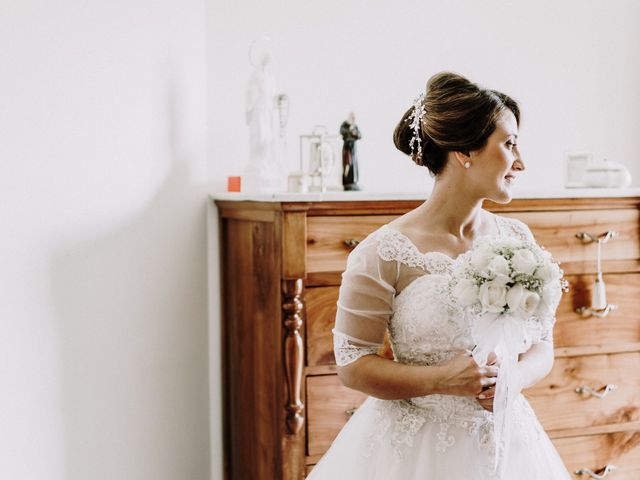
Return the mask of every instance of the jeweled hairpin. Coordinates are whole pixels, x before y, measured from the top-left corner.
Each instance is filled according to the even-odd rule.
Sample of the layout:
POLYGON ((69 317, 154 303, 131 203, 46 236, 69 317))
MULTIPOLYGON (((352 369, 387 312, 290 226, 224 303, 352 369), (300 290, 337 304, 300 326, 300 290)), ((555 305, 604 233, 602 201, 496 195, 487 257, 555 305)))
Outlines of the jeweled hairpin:
POLYGON ((422 93, 414 100, 412 113, 410 115, 407 120, 411 122, 410 125, 413 131, 413 135, 409 143, 411 150, 412 157, 417 160, 421 160, 422 156, 421 125, 422 120, 426 113, 423 101, 424 99, 424 93, 422 93))

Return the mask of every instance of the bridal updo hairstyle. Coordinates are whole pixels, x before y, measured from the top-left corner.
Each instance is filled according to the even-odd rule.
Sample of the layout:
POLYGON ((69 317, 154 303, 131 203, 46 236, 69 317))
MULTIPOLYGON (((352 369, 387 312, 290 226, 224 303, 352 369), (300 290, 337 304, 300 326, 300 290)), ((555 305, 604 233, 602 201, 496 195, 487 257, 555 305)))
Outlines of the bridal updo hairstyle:
POLYGON ((420 140, 423 149, 421 158, 411 149, 410 142, 414 134, 410 118, 414 107, 409 108, 394 130, 394 143, 398 149, 411 157, 416 164, 427 167, 432 176, 437 176, 444 168, 449 151, 469 152, 483 148, 488 138, 494 131, 498 120, 504 109, 509 109, 514 115, 519 126, 520 120, 520 112, 517 102, 505 94, 495 90, 484 89, 460 75, 449 72, 441 72, 431 77, 428 82, 423 102, 425 113, 421 123, 420 140))

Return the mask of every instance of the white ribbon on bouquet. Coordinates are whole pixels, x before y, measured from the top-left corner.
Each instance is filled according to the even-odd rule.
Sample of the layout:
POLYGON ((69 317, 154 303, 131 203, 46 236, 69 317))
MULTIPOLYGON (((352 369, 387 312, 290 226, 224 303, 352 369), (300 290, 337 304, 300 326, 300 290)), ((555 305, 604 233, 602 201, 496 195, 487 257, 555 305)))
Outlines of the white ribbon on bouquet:
POLYGON ((472 353, 473 358, 479 366, 486 366, 489 353, 495 352, 497 356, 500 366, 496 382, 496 389, 493 403, 494 421, 494 436, 495 446, 494 469, 501 479, 502 472, 506 463, 510 442, 511 429, 514 423, 513 404, 522 389, 522 383, 518 368, 518 355, 527 351, 529 346, 525 314, 512 312, 504 313, 484 312, 472 320, 472 336, 476 345, 472 353))

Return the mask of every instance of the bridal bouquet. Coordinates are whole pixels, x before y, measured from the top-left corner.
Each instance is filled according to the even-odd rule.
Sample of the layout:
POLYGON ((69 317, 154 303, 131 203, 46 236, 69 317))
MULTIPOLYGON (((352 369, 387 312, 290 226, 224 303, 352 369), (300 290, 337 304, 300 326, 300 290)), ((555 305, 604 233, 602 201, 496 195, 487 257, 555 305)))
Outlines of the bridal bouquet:
POLYGON ((455 268, 453 293, 460 306, 473 316, 472 333, 476 346, 482 350, 494 347, 502 339, 520 354, 529 347, 536 331, 540 333, 551 325, 562 291, 566 286, 562 271, 549 252, 534 243, 512 238, 501 238, 483 237, 474 243, 472 250, 465 255, 455 268))
POLYGON ((551 328, 557 306, 567 283, 563 278, 563 272, 548 252, 532 242, 511 238, 483 237, 474 242, 473 248, 465 254, 454 269, 452 291, 456 300, 471 320, 471 333, 476 346, 471 354, 479 365, 485 365, 490 352, 495 352, 500 360, 500 366, 494 399, 494 426, 496 441, 496 465, 504 457, 509 442, 508 435, 509 420, 506 412, 521 390, 521 385, 517 370, 518 354, 526 352, 533 342, 540 337, 543 331, 551 328))

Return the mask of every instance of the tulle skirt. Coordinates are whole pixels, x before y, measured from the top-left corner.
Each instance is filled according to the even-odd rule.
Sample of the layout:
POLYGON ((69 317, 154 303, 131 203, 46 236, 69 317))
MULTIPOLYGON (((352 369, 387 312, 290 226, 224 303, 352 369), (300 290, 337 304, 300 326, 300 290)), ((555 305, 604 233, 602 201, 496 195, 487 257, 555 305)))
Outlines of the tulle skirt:
POLYGON ((427 408, 407 410, 402 402, 382 400, 369 397, 354 414, 307 478, 311 480, 451 480, 570 480, 571 477, 557 451, 543 429, 525 398, 521 395, 514 406, 518 411, 511 429, 508 452, 501 469, 495 471, 495 445, 492 434, 492 413, 482 411, 483 415, 476 411, 473 416, 464 417, 465 408, 449 407, 440 411, 427 408), (422 412, 421 419, 414 412, 422 412))

